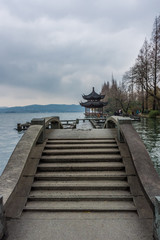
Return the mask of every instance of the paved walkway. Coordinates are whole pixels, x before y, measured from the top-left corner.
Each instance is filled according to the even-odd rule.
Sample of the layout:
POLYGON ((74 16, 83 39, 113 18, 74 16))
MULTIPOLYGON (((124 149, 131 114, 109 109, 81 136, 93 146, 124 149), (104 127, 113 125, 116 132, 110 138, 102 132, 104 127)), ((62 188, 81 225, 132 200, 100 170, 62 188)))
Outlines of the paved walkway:
POLYGON ((98 139, 112 138, 116 137, 116 133, 117 133, 116 129, 92 129, 88 128, 90 129, 72 129, 74 130, 68 129, 56 129, 49 134, 48 137, 50 139, 93 139, 100 138, 98 139))
POLYGON ((152 240, 152 220, 148 219, 140 219, 138 215, 134 214, 128 218, 125 214, 120 214, 118 215, 111 213, 56 213, 38 214, 34 213, 35 214, 24 214, 20 219, 16 219, 8 221, 8 228, 9 236, 6 240, 152 240))

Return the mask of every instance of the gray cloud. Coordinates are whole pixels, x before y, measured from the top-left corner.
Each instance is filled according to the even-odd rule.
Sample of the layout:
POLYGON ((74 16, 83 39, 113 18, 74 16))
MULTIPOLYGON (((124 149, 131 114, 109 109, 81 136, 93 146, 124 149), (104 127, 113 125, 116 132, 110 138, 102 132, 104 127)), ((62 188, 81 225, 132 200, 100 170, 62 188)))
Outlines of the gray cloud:
POLYGON ((78 103, 81 97, 81 93, 88 93, 94 85, 99 92, 104 81, 110 80, 112 72, 117 80, 121 80, 123 74, 133 63, 146 36, 150 38, 154 17, 160 13, 156 11, 160 6, 159 0, 121 0, 117 1, 97 0, 65 0, 54 1, 30 0, 26 1, 22 0, 1 0, 0 5, 0 90, 0 105, 19 105, 35 103, 78 103))

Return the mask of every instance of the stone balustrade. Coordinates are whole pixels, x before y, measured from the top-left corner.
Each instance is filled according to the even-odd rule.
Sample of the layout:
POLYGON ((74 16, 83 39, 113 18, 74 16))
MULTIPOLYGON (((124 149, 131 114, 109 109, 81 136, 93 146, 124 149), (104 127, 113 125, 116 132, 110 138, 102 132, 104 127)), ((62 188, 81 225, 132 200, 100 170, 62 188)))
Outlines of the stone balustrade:
POLYGON ((58 117, 48 117, 50 118, 38 119, 33 119, 31 125, 21 138, 14 150, 1 176, 0 177, 0 185, 1 193, 0 191, 2 197, 0 197, 0 239, 1 239, 5 232, 5 219, 3 213, 7 204, 11 199, 14 193, 15 190, 16 192, 16 187, 23 173, 23 171, 28 160, 32 150, 35 145, 35 144, 44 142, 45 136, 45 131, 46 127, 50 124, 52 128, 62 128, 58 117))
POLYGON ((125 141, 129 149, 133 164, 141 185, 144 193, 147 198, 150 205, 153 211, 154 217, 154 225, 153 227, 154 237, 156 240, 160 240, 160 178, 154 167, 149 155, 144 145, 144 144, 136 131, 133 127, 131 123, 133 121, 129 118, 125 118, 117 116, 113 116, 113 117, 108 118, 105 123, 105 127, 116 127, 117 129, 117 139, 121 142, 125 141))

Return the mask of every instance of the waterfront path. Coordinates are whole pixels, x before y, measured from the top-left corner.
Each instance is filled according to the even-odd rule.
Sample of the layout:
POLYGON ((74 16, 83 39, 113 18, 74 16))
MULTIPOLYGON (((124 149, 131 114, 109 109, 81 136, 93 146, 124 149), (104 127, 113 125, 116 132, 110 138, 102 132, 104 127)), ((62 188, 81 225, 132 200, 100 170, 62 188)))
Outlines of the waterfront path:
POLYGON ((117 133, 116 129, 89 129, 85 130, 77 129, 47 129, 46 134, 45 141, 37 145, 33 148, 23 172, 22 180, 18 186, 15 194, 6 209, 7 221, 7 229, 8 233, 7 240, 71 240, 128 240, 153 240, 153 212, 143 192, 126 143, 120 143, 117 139, 117 133))

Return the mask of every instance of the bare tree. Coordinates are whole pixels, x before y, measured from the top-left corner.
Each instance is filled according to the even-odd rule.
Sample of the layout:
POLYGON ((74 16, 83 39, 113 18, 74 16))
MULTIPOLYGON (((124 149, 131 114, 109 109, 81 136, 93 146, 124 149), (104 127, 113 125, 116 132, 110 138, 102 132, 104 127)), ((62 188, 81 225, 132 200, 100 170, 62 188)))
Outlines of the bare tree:
POLYGON ((157 109, 156 108, 157 93, 157 89, 158 85, 160 78, 159 80, 160 74, 160 16, 155 18, 155 20, 152 35, 151 47, 150 58, 151 67, 152 71, 151 74, 152 80, 153 94, 153 110, 157 109))
POLYGON ((108 102, 108 105, 106 106, 106 110, 112 112, 117 112, 121 109, 123 112, 123 113, 127 114, 129 109, 131 106, 132 101, 131 100, 131 95, 132 95, 129 90, 129 88, 125 83, 121 83, 118 85, 116 80, 112 77, 112 81, 111 84, 107 83, 108 84, 104 83, 103 87, 102 85, 102 89, 101 93, 104 94, 105 94, 105 98, 108 102))
POLYGON ((128 90, 131 94, 131 100, 134 101, 134 81, 133 68, 130 68, 130 70, 124 73, 126 74, 123 75, 122 82, 125 86, 127 83, 128 89, 128 90))
POLYGON ((116 100, 119 104, 124 113, 127 114, 129 109, 131 106, 132 101, 131 100, 131 95, 130 95, 128 90, 127 85, 126 85, 123 83, 121 83, 119 87, 117 89, 115 97, 116 100))
POLYGON ((140 53, 141 53, 139 57, 140 57, 141 63, 143 70, 143 75, 144 81, 142 86, 145 91, 145 102, 146 104, 145 109, 148 110, 148 102, 149 90, 148 92, 149 78, 150 70, 151 70, 149 58, 150 56, 150 45, 149 45, 147 40, 145 39, 144 43, 141 50, 140 49, 140 53))
POLYGON ((124 74, 123 81, 130 86, 130 90, 132 93, 132 100, 134 100, 133 98, 135 90, 138 89, 139 98, 141 99, 142 110, 147 109, 148 111, 148 102, 151 98, 152 96, 153 103, 153 107, 152 105, 153 110, 154 110, 160 106, 160 93, 159 95, 160 89, 160 16, 155 18, 152 35, 151 41, 150 43, 145 39, 144 43, 139 53, 135 63, 133 67, 128 71, 124 74))

